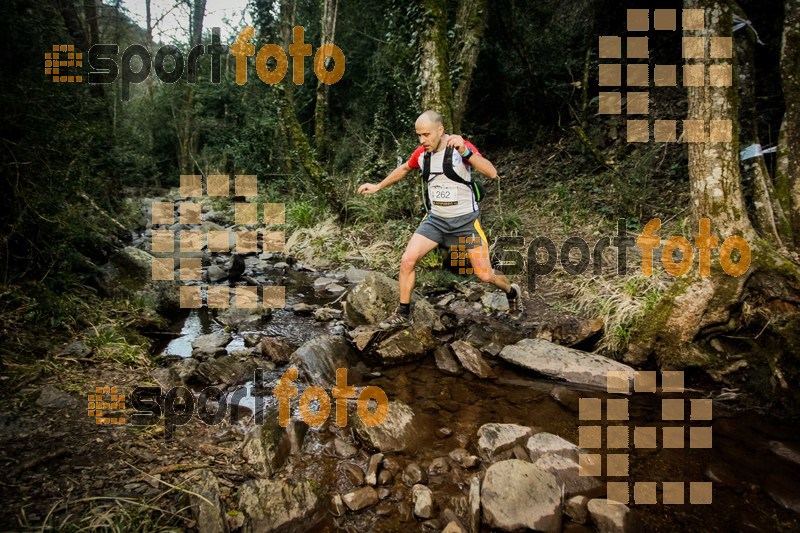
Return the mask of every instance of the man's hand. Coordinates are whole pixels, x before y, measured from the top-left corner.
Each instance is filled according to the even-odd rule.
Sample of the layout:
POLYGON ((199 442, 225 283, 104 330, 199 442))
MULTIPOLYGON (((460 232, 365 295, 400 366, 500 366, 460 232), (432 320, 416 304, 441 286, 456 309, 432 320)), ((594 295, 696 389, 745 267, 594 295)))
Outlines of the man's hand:
POLYGON ((381 189, 378 185, 371 183, 365 183, 360 186, 357 191, 360 194, 373 194, 379 191, 381 189))
POLYGON ((465 141, 462 136, 458 135, 450 135, 447 141, 447 147, 453 147, 461 153, 466 151, 465 141))

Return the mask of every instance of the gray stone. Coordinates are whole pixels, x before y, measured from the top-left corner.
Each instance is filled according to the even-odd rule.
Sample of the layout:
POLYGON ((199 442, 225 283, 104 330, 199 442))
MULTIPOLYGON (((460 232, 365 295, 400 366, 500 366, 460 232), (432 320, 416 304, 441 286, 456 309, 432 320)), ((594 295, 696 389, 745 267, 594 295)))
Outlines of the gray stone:
POLYGON ((278 262, 274 264, 273 267, 277 269, 286 269, 290 268, 290 265, 288 263, 284 262, 278 262))
POLYGON ((561 528, 561 492, 552 475, 527 462, 512 459, 493 464, 487 469, 481 490, 481 505, 484 522, 491 527, 509 531, 527 528, 545 532, 558 532, 561 528))
POLYGON ((437 367, 441 371, 446 374, 455 376, 460 375, 463 371, 462 369, 456 361, 449 346, 445 345, 441 345, 433 351, 437 367))
POLYGON ((359 487, 363 485, 365 480, 363 471, 361 467, 352 463, 341 463, 341 469, 344 473, 345 476, 352 485, 356 487, 359 487))
POLYGON ((215 283, 220 281, 226 279, 228 275, 226 271, 223 267, 219 265, 213 264, 208 267, 206 271, 206 276, 209 282, 215 283))
POLYGON ((352 284, 356 284, 362 282, 365 278, 369 271, 359 269, 351 265, 348 269, 345 274, 347 281, 352 284))
POLYGON ((546 376, 565 380, 570 382, 590 385, 605 389, 607 382, 607 372, 611 371, 622 372, 628 376, 629 386, 633 380, 634 370, 629 366, 599 355, 580 351, 555 344, 542 339, 524 339, 515 344, 507 346, 500 352, 499 357, 509 362, 537 372, 546 376))
POLYGON ((548 453, 537 459, 534 464, 538 467, 552 474, 558 483, 563 488, 565 496, 569 498, 576 495, 601 495, 606 485, 599 478, 591 476, 581 476, 581 469, 578 462, 554 453, 548 453))
POLYGON ((332 294, 340 294, 346 290, 346 288, 341 285, 337 283, 332 283, 326 287, 327 292, 328 292, 332 294))
POLYGON ((589 500, 586 496, 579 495, 566 499, 564 507, 565 513, 574 523, 584 524, 588 518, 588 508, 587 508, 589 500))
POLYGON ((238 508, 248 516, 249 531, 270 531, 287 532, 312 529, 325 517, 325 507, 322 497, 322 489, 318 482, 307 479, 300 479, 285 477, 278 477, 271 479, 257 479, 244 482, 239 488, 238 508))
POLYGON ((196 521, 198 531, 214 533, 224 533, 228 531, 228 526, 220 499, 220 490, 217 478, 207 468, 190 472, 187 476, 191 481, 192 485, 190 489, 190 503, 193 517, 196 521))
POLYGON ((353 457, 358 453, 358 449, 356 447, 337 437, 334 441, 334 449, 338 457, 347 458, 353 457))
POLYGON ((315 290, 322 290, 329 286, 337 281, 336 279, 325 277, 320 277, 314 280, 313 286, 315 290))
POLYGON ((456 356, 464 367, 477 376, 483 378, 488 378, 495 377, 494 373, 482 357, 479 350, 463 341, 456 341, 450 345, 456 356))
POLYGON ((292 306, 292 313, 303 316, 304 315, 310 315, 315 311, 315 307, 306 303, 297 303, 292 306))
POLYGON ((631 530, 630 519, 630 510, 628 506, 608 499, 591 499, 588 504, 588 511, 595 525, 600 533, 623 533, 631 530))
POLYGON ((409 451, 415 449, 419 435, 414 423, 414 412, 409 406, 399 401, 389 401, 387 416, 382 423, 375 426, 368 426, 357 416, 353 419, 356 432, 363 441, 373 448, 385 453, 390 452, 409 451))
POLYGON ((254 465, 268 476, 274 475, 286 462, 292 453, 296 453, 301 446, 303 438, 308 427, 304 422, 293 419, 287 429, 278 424, 278 410, 274 408, 264 413, 264 423, 253 426, 245 437, 242 450, 242 455, 248 463, 254 465))
POLYGON ((294 352, 290 358, 290 364, 296 365, 300 371, 301 378, 309 383, 329 389, 336 383, 336 371, 340 368, 348 369, 357 363, 358 359, 349 342, 341 336, 323 335, 309 340, 294 352))
POLYGON ((227 309, 216 318, 222 324, 228 326, 231 330, 248 329, 257 329, 271 317, 272 311, 270 308, 261 306, 254 308, 247 308, 234 306, 227 309))
MULTIPOLYGON (((191 374, 185 374, 182 378, 180 371, 183 368, 186 361, 181 361, 181 364, 175 366, 163 368, 157 368, 151 371, 149 374, 161 388, 163 393, 166 394, 169 390, 177 387, 181 387, 185 385, 185 380, 191 377, 191 374)), ((194 369, 195 371, 198 363, 194 361, 194 369)))
POLYGON ((212 385, 218 384, 231 385, 235 385, 243 383, 253 376, 253 373, 257 367, 256 363, 250 359, 241 360, 233 356, 222 356, 199 363, 191 379, 201 384, 212 385))
POLYGON ((82 342, 83 341, 76 340, 65 345, 60 353, 60 355, 68 357, 75 357, 84 358, 89 357, 92 353, 92 349, 82 342))
POLYGON ((376 504, 379 500, 377 492, 372 486, 367 486, 355 490, 349 493, 342 495, 342 499, 345 504, 351 511, 358 511, 376 504))
POLYGON ((426 472, 421 468, 419 464, 411 462, 407 465, 403 472, 402 477, 403 481, 407 486, 411 486, 422 483, 427 483, 428 480, 426 472))
POLYGON ((335 309, 327 307, 323 307, 318 309, 314 312, 314 317, 316 321, 325 322, 336 319, 340 319, 342 316, 342 311, 338 309, 335 309))
POLYGON ((483 306, 495 311, 509 311, 509 303, 506 295, 502 292, 493 291, 483 295, 481 299, 483 306))
POLYGON ((196 337, 192 343, 192 349, 209 349, 224 348, 232 339, 231 335, 223 331, 218 331, 216 332, 196 337))
POLYGON ((253 347, 257 346, 260 342, 263 336, 261 333, 247 333, 243 335, 243 340, 246 347, 253 347))
POLYGON ((469 494, 468 499, 469 510, 468 521, 468 526, 470 533, 478 533, 480 529, 481 515, 481 479, 477 476, 473 476, 470 480, 469 494))
POLYGON ((427 471, 429 475, 442 475, 450 471, 450 465, 446 457, 439 457, 433 459, 429 465, 427 471))
POLYGON ((528 439, 526 445, 531 459, 534 463, 541 457, 547 454, 557 455, 568 459, 574 462, 578 462, 578 455, 583 452, 579 447, 563 438, 553 434, 545 432, 541 432, 532 436, 528 439))
POLYGON ((423 324, 414 323, 411 327, 402 329, 392 334, 387 338, 376 343, 373 348, 374 354, 385 364, 389 365, 407 362, 419 359, 435 348, 438 344, 430 329, 423 324))
POLYGON ((35 402, 37 406, 49 409, 60 409, 73 408, 78 406, 78 400, 68 393, 57 389, 49 385, 44 387, 43 387, 40 394, 35 402))
POLYGON ((426 486, 421 484, 417 484, 412 487, 412 499, 414 507, 414 515, 419 518, 426 519, 432 518, 434 515, 434 505, 432 491, 426 486))
POLYGON ((373 486, 377 485, 377 477, 378 469, 383 459, 384 455, 381 453, 377 453, 372 455, 369 461, 367 471, 365 478, 366 483, 373 486))
POLYGON ((263 337, 260 342, 259 348, 261 356, 277 364, 282 365, 288 363, 294 350, 292 346, 289 343, 282 339, 274 337, 263 337))
POLYGON ((477 433, 479 438, 478 445, 478 449, 481 457, 485 460, 490 461, 503 452, 511 450, 516 446, 525 443, 531 435, 532 431, 529 427, 511 424, 488 423, 480 427, 477 433))

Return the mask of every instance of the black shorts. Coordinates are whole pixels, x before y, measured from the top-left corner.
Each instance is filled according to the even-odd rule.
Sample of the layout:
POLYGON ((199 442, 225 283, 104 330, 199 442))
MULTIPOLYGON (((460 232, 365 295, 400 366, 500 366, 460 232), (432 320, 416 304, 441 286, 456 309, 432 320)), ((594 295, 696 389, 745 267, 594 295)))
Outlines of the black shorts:
POLYGON ((456 217, 448 218, 437 217, 430 214, 425 216, 415 232, 432 240, 449 250, 455 249, 452 246, 463 245, 462 251, 485 244, 488 248, 488 241, 480 224, 478 211, 475 212, 456 217))

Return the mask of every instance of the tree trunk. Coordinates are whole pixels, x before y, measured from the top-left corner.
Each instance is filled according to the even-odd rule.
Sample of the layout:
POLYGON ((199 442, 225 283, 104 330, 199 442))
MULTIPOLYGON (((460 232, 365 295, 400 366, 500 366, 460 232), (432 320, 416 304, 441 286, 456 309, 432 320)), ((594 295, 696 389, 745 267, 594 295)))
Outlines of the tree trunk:
MULTIPOLYGON (((775 194, 772 180, 763 155, 741 161, 745 196, 748 206, 752 206, 751 210, 756 230, 775 246, 783 249, 784 245, 778 231, 778 227, 783 219, 783 211, 779 203, 774 201, 775 194)), ((734 44, 737 63, 737 79, 741 81, 740 91, 740 139, 742 148, 752 145, 760 145, 757 123, 756 108, 754 36, 751 32, 740 32, 734 35, 734 44)), ((747 15, 736 6, 736 14, 747 20, 747 15)))
MULTIPOLYGON (((315 113, 315 142, 318 154, 324 153, 326 144, 327 116, 330 86, 318 80, 316 92, 315 113)), ((321 34, 320 45, 329 43, 333 44, 335 39, 335 34, 338 9, 338 0, 323 0, 323 13, 321 21, 321 34)))
MULTIPOLYGON (((694 228, 699 228, 699 220, 706 217, 711 220, 711 233, 719 242, 710 244, 715 253, 727 238, 737 234, 749 244, 752 260, 748 269, 741 275, 730 275, 722 269, 719 254, 714 253, 707 261, 711 266, 706 273, 693 262, 690 272, 674 282, 652 312, 639 323, 624 359, 633 364, 643 364, 653 354, 659 367, 665 369, 703 368, 721 380, 744 360, 748 379, 742 382, 747 391, 771 400, 777 394, 800 406, 800 391, 788 389, 787 382, 800 378, 800 363, 796 355, 800 346, 800 267, 784 258, 752 227, 745 208, 738 162, 739 139, 737 83, 735 74, 733 87, 688 88, 688 120, 731 120, 730 142, 706 137, 706 142, 688 144, 689 170, 694 228)), ((685 0, 684 6, 689 9, 702 9, 705 13, 705 29, 692 34, 705 38, 706 48, 705 59, 699 61, 707 68, 730 60, 709 59, 710 36, 730 36, 732 28, 731 3, 714 0, 685 0)), ((695 237, 694 248, 700 248, 699 238, 695 237)))
POLYGON ((776 186, 778 198, 791 223, 791 233, 795 250, 800 250, 800 0, 785 0, 784 5, 785 17, 784 21, 780 63, 782 87, 785 104, 785 110, 778 142, 778 161, 776 173, 776 186))
MULTIPOLYGON (((179 137, 179 166, 182 173, 194 173, 194 164, 193 155, 196 151, 198 138, 198 133, 194 123, 193 110, 193 97, 194 93, 192 84, 187 84, 186 96, 183 107, 180 112, 180 121, 178 125, 179 137)), ((206 0, 194 0, 191 10, 190 33, 190 48, 200 44, 202 40, 203 23, 206 5, 206 0)))
POLYGON ((448 56, 447 27, 447 13, 445 0, 423 0, 423 16, 421 17, 419 30, 421 51, 419 74, 421 86, 421 102, 422 110, 432 109, 441 113, 444 118, 446 131, 450 132, 453 127, 453 94, 450 79, 448 56))
POLYGON ((462 0, 459 4, 456 22, 458 33, 458 42, 455 48, 453 63, 459 73, 452 107, 453 113, 452 133, 460 133, 470 89, 473 73, 479 54, 483 35, 486 25, 486 0, 462 0))

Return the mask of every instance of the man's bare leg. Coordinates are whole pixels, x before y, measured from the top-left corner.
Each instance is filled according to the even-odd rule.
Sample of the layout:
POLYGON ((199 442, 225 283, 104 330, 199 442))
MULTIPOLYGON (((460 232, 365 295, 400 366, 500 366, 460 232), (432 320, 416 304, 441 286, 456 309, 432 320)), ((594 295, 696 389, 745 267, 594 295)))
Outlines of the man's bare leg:
POLYGON ((414 233, 408 243, 401 260, 399 279, 400 303, 405 304, 410 303, 415 281, 415 267, 419 260, 432 250, 438 246, 438 243, 418 233, 414 233))

